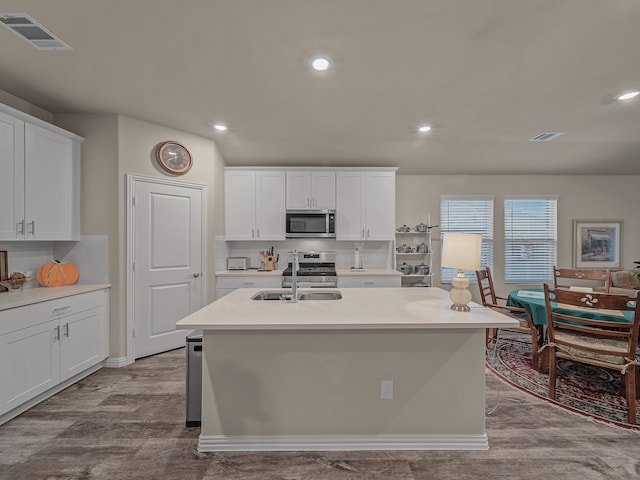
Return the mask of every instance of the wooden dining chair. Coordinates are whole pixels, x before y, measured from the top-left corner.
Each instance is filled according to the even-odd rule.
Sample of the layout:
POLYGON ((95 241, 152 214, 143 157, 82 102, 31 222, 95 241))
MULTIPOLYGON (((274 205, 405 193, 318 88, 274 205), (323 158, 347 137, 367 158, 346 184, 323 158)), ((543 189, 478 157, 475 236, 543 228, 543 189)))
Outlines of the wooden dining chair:
POLYGON ((533 367, 537 370, 540 370, 539 353, 539 334, 541 330, 534 325, 530 314, 524 308, 506 305, 506 298, 497 295, 495 291, 490 268, 486 266, 484 269, 476 271, 477 281, 483 306, 518 320, 520 324, 518 327, 508 327, 499 329, 495 329, 491 332, 487 328, 486 342, 488 347, 492 342, 495 347, 499 341, 505 343, 516 343, 506 337, 499 338, 500 331, 523 333, 528 334, 531 338, 531 351, 533 367))
POLYGON ((554 265, 553 270, 554 288, 562 288, 569 289, 572 287, 585 288, 590 288, 594 291, 599 291, 609 293, 611 281, 611 273, 610 269, 573 269, 559 268, 554 265))
POLYGON ((638 361, 636 354, 640 324, 640 303, 630 296, 595 292, 580 292, 557 288, 552 289, 545 283, 544 288, 547 322, 547 335, 548 341, 545 346, 549 351, 549 397, 554 400, 556 396, 557 362, 559 358, 576 362, 618 371, 622 374, 624 381, 628 423, 636 424, 636 404, 638 392, 638 361), (623 311, 631 312, 632 321, 625 321, 619 317, 623 311), (591 318, 584 318, 585 310, 591 318), (616 322, 616 312, 619 318, 616 322))

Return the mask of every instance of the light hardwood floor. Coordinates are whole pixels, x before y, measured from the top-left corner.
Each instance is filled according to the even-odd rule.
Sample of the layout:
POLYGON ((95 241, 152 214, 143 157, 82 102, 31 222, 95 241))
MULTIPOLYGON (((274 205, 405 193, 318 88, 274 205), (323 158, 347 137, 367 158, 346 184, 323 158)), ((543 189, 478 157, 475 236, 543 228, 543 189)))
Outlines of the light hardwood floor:
POLYGON ((185 428, 185 357, 184 348, 139 360, 131 366, 115 369, 103 369, 0 427, 0 479, 84 479, 269 480, 282 479, 339 480, 513 479, 623 479, 640 478, 640 433, 597 423, 557 408, 506 385, 492 376, 487 374, 487 410, 497 407, 486 419, 490 450, 482 452, 429 451, 299 452, 202 454, 197 451, 198 428, 185 428))

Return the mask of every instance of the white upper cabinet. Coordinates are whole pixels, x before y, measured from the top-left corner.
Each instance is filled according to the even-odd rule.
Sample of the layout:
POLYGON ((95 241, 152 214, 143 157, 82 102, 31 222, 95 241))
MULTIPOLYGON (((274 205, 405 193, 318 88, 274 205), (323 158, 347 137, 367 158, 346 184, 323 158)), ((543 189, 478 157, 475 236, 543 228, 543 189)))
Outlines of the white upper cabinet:
POLYGON ((0 112, 0 206, 0 240, 10 240, 23 239, 18 235, 20 222, 24 221, 24 122, 11 116, 0 112))
MULTIPOLYGON (((30 122, 25 114, 13 114, 0 112, 0 198, 0 240, 78 240, 80 236, 80 144, 81 138, 75 135, 36 119, 30 122)), ((13 110, 3 106, 1 110, 13 110)))
POLYGON ((306 210, 310 209, 319 210, 335 210, 335 194, 336 182, 335 172, 331 171, 286 171, 286 208, 293 210, 306 210))
POLYGON ((264 240, 268 241, 285 239, 285 172, 274 170, 236 170, 230 169, 225 171, 225 240, 264 240))
POLYGON ((395 171, 338 171, 336 175, 336 240, 367 241, 378 240, 382 241, 393 240, 395 235, 395 171))
POLYGON ((365 216, 366 240, 395 240, 395 172, 366 172, 365 183, 365 216))
POLYGON ((70 139, 37 126, 26 123, 25 128, 25 207, 24 211, 26 239, 39 240, 60 240, 79 239, 79 187, 79 155, 74 155, 74 142, 70 139))

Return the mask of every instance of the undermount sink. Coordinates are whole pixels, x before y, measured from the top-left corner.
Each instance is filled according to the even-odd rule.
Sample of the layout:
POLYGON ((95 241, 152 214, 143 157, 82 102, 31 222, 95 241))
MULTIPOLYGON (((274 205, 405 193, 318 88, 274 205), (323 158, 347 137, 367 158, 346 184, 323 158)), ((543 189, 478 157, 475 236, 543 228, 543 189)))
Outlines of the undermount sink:
POLYGON ((304 292, 298 294, 298 300, 337 300, 342 298, 341 292, 335 291, 315 291, 313 292, 304 292))
POLYGON ((250 298, 253 300, 290 300, 290 293, 278 291, 261 291, 250 298))
MULTIPOLYGON (((297 300, 337 300, 342 298, 341 292, 337 291, 314 291, 312 292, 301 292, 297 294, 297 300)), ((253 300, 260 300, 264 301, 268 300, 279 301, 291 301, 291 292, 273 291, 260 291, 250 298, 253 300)))

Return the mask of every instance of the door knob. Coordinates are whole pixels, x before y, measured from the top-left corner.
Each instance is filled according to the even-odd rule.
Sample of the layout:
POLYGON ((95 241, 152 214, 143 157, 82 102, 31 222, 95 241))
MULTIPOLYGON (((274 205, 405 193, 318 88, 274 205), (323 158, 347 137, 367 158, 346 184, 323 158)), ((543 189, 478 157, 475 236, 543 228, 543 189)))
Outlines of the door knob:
POLYGON ((200 273, 195 273, 187 276, 194 278, 198 278, 200 275, 200 273))

